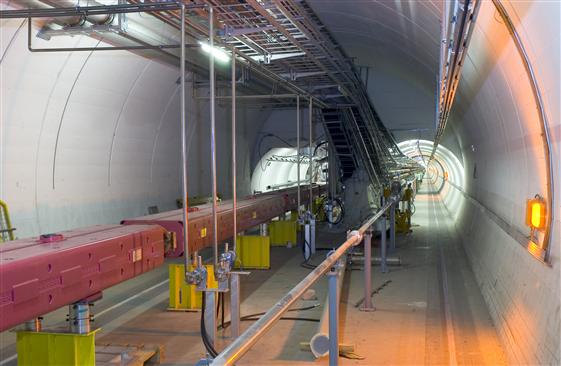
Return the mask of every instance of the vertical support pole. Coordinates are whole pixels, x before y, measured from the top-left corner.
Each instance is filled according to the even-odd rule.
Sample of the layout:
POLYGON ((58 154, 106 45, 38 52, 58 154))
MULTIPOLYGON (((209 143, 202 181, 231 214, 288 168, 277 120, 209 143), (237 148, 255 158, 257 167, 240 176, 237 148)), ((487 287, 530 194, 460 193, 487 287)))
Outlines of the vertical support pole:
POLYGON ((311 253, 314 254, 316 253, 316 240, 315 242, 316 236, 316 221, 313 215, 311 215, 310 220, 310 239, 311 249, 311 253))
POLYGON ((313 177, 313 124, 313 115, 312 111, 313 106, 312 99, 310 96, 309 101, 308 113, 309 131, 309 206, 310 214, 313 215, 313 191, 312 187, 313 177))
POLYGON ((87 302, 77 302, 69 305, 69 318, 70 332, 78 334, 86 334, 91 331, 90 314, 90 304, 87 302))
POLYGON ((236 54, 235 47, 232 45, 232 62, 231 69, 232 73, 231 78, 231 92, 232 100, 231 98, 232 138, 232 186, 233 212, 233 250, 235 251, 237 247, 237 178, 236 155, 236 54))
MULTIPOLYGON (((209 64, 210 94, 211 142, 211 159, 212 181, 212 202, 213 236, 213 243, 214 265, 217 266, 218 262, 218 254, 217 203, 217 183, 216 160, 216 137, 215 114, 215 80, 214 55, 211 51, 209 54, 210 63, 209 64)), ((209 30, 210 46, 212 50, 214 46, 214 28, 213 19, 214 21, 213 7, 209 7, 209 30)))
POLYGON ((364 235, 364 260, 363 264, 364 278, 364 301, 362 307, 359 309, 362 311, 374 311, 375 309, 372 305, 371 293, 372 289, 371 278, 371 269, 372 263, 371 244, 372 232, 369 228, 364 235))
POLYGON ((217 328, 216 319, 216 292, 210 291, 204 291, 205 301, 205 315, 204 313, 206 332, 210 342, 213 347, 215 346, 217 328))
POLYGON ((186 96, 185 73, 185 20, 185 5, 181 2, 181 30, 180 63, 180 74, 181 98, 180 102, 181 128, 181 137, 182 149, 181 154, 182 158, 181 162, 182 168, 182 190, 183 206, 182 210, 183 226, 183 238, 184 256, 185 272, 187 273, 190 264, 190 260, 188 242, 188 197, 187 174, 187 145, 186 110, 186 96))
POLYGON ((296 101, 296 110, 297 116, 296 120, 297 138, 297 143, 296 147, 297 151, 297 203, 298 207, 297 209, 299 217, 300 215, 301 198, 300 183, 300 98, 297 94, 296 101))
POLYGON ((396 205, 395 200, 389 208, 390 212, 390 253, 392 253, 396 250, 396 246, 395 239, 396 241, 395 222, 395 213, 396 205))
POLYGON ((338 280, 338 271, 333 267, 328 274, 328 292, 329 314, 329 366, 338 366, 339 348, 339 337, 338 333, 339 319, 338 315, 339 311, 338 296, 338 288, 337 284, 338 280))
MULTIPOLYGON (((381 266, 380 270, 383 274, 388 272, 387 265, 387 245, 386 234, 387 236, 386 227, 386 213, 385 213, 380 217, 379 222, 379 226, 381 234, 381 266)), ((384 201, 384 199, 381 200, 384 201)))
POLYGON ((27 331, 36 332, 40 332, 42 329, 42 317, 39 317, 25 322, 24 325, 24 329, 27 331))
POLYGON ((231 337, 234 339, 238 337, 240 333, 240 274, 232 272, 230 275, 230 301, 231 333, 231 337))
POLYGON ((304 227, 304 257, 305 261, 307 261, 311 258, 312 254, 311 233, 311 226, 309 221, 306 221, 304 227))
POLYGON ((263 223, 259 225, 260 236, 267 236, 269 235, 268 230, 268 225, 267 223, 263 223))

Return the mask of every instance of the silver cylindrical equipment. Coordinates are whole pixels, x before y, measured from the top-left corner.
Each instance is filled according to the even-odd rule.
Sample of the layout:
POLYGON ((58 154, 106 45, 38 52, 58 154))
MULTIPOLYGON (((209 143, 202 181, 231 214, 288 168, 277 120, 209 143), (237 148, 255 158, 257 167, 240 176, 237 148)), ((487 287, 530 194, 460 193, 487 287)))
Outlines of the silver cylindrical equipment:
POLYGON ((88 334, 91 330, 90 308, 90 304, 86 302, 80 302, 69 305, 69 320, 70 330, 72 333, 83 334, 88 334))

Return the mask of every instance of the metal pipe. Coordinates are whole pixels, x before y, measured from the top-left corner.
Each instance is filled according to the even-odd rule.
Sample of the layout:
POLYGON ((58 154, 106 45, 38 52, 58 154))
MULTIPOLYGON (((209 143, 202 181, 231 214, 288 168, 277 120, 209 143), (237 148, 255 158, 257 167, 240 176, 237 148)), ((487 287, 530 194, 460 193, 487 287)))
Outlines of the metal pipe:
POLYGON ((183 227, 183 237, 184 255, 185 273, 186 281, 188 275, 191 259, 189 253, 188 229, 189 225, 188 220, 188 178, 187 167, 188 163, 187 144, 186 109, 186 94, 185 71, 185 19, 185 6, 182 2, 181 7, 181 22, 180 77, 180 99, 181 137, 181 143, 182 149, 181 153, 182 175, 182 193, 183 205, 182 209, 183 227))
POLYGON ((346 253, 348 249, 360 243, 363 234, 390 206, 393 200, 382 207, 380 211, 370 217, 357 231, 351 232, 347 240, 342 244, 300 282, 286 294, 257 321, 250 326, 245 332, 227 347, 210 363, 214 366, 221 365, 232 365, 244 355, 282 316, 304 293, 308 289, 321 278, 321 276, 331 269, 338 259, 346 253))
POLYGON ((309 209, 311 214, 313 215, 313 196, 312 192, 313 164, 313 150, 312 146, 313 140, 312 141, 313 135, 313 126, 312 121, 313 113, 312 115, 313 107, 312 98, 309 98, 309 117, 308 115, 309 123, 309 179, 309 209))
POLYGON ((297 142, 297 147, 296 145, 297 153, 297 206, 298 216, 300 216, 301 197, 300 184, 300 97, 298 94, 296 97, 296 108, 297 114, 296 112, 297 142))
POLYGON ((233 210, 233 250, 235 251, 237 247, 237 183, 236 150, 236 81, 236 51, 234 46, 232 46, 231 86, 231 95, 232 99, 231 103, 232 133, 232 188, 233 210))
MULTIPOLYGON (((213 241, 214 263, 215 267, 218 263, 218 232, 217 225, 218 227, 217 218, 217 183, 216 160, 216 137, 215 114, 215 80, 214 57, 213 52, 209 54, 210 61, 209 65, 210 99, 211 137, 211 159, 212 181, 212 211, 213 233, 213 241)), ((214 17, 213 8, 209 7, 209 19, 210 47, 214 48, 214 23, 213 25, 214 17)))
MULTIPOLYGON (((152 3, 126 4, 92 6, 80 7, 37 9, 5 10, 0 12, 0 19, 27 18, 48 18, 70 16, 91 16, 103 14, 116 14, 140 12, 151 12, 172 11, 181 10, 183 3, 171 2, 156 2, 152 3)), ((197 9, 204 8, 208 5, 202 4, 190 4, 185 6, 186 9, 197 9)))

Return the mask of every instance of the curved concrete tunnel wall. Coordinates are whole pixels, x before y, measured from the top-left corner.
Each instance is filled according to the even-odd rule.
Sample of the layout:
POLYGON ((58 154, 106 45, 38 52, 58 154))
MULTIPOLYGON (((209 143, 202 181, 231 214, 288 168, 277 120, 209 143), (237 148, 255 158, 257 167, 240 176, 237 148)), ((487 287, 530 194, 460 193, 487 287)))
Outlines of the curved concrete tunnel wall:
POLYGON ((466 194, 488 209, 485 213, 469 198, 457 223, 470 262, 511 361, 526 364, 559 364, 560 328, 559 254, 560 250, 560 152, 559 86, 560 74, 560 2, 547 3, 505 2, 505 6, 523 42, 536 75, 549 123, 547 127, 552 138, 551 145, 555 200, 554 205, 554 220, 549 251, 550 266, 535 259, 512 233, 529 236, 529 229, 525 224, 525 201, 537 194, 547 197, 546 172, 539 117, 528 76, 512 39, 491 2, 483 2, 463 70, 456 101, 445 141, 456 140, 466 172, 466 194), (507 223, 506 229, 491 218, 495 215, 507 223))
MULTIPOLYGON (((518 364, 560 364, 560 304, 559 277, 560 227, 560 132, 560 28, 561 2, 549 2, 500 0, 510 17, 527 51, 544 103, 551 143, 555 201, 553 205, 554 229, 550 241, 549 266, 534 258, 521 243, 530 234, 524 220, 526 200, 537 194, 547 196, 544 151, 540 136, 540 122, 526 71, 512 39, 491 0, 482 3, 449 122, 441 143, 457 157, 465 169, 465 195, 461 193, 462 209, 453 213, 469 259, 511 362, 518 364)), ((434 96, 439 59, 442 1, 356 2, 350 8, 345 2, 317 0, 310 0, 312 7, 350 56, 356 58, 357 65, 370 65, 369 92, 374 105, 385 123, 399 141, 414 139, 432 139, 434 134, 434 115, 428 106, 435 106, 434 99, 425 97, 429 93, 434 96), (432 131, 402 131, 410 126, 429 127, 432 131), (423 103, 424 108, 409 108, 423 103)))
MULTIPOLYGON (((178 68, 125 51, 32 53, 27 50, 27 29, 21 20, 2 20, 1 73, 2 78, 1 163, 0 197, 9 204, 13 223, 18 238, 96 224, 120 222, 123 218, 146 214, 148 206, 157 206, 161 211, 176 208, 175 200, 180 197, 180 133, 178 68)), ((193 88, 189 81, 187 88, 189 159, 189 196, 210 195, 210 172, 209 123, 208 99, 196 99, 191 95, 193 88)), ((251 147, 261 124, 268 117, 269 111, 251 110, 238 107, 238 194, 249 194, 251 147)), ((217 106, 218 193, 225 197, 231 196, 231 147, 230 104, 217 106)), ((35 47, 69 46, 69 39, 61 36, 48 42, 34 38, 35 47)), ((69 38, 73 46, 110 46, 84 36, 69 38)), ((202 96, 209 92, 201 89, 196 92, 202 96)))

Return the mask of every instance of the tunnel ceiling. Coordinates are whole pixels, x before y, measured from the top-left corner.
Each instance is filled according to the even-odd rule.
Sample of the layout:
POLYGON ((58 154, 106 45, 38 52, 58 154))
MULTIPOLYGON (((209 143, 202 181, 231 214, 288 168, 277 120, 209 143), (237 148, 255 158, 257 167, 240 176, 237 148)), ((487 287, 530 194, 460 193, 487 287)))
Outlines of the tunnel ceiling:
POLYGON ((354 59, 356 65, 367 67, 362 70, 363 81, 367 82, 369 96, 385 124, 394 134, 397 139, 419 138, 432 139, 434 135, 435 113, 435 103, 434 96, 438 72, 440 27, 442 1, 390 1, 354 0, 351 7, 346 1, 330 0, 309 0, 308 2, 348 55, 354 59))

